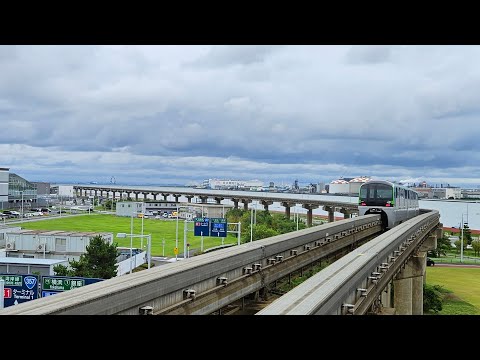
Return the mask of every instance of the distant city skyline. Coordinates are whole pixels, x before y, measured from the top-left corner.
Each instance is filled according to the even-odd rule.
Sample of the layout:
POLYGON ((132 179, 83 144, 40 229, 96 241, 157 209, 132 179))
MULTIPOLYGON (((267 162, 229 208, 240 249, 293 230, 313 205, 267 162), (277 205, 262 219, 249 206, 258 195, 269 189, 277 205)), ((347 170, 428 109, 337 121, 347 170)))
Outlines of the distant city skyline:
POLYGON ((221 178, 256 179, 280 184, 329 182, 340 177, 366 176, 398 181, 440 183, 476 188, 480 185, 480 151, 478 115, 480 111, 480 46, 260 46, 17 46, 1 45, 0 50, 0 165, 29 180, 62 183, 108 182, 113 175, 119 184, 188 184, 212 177, 221 178))

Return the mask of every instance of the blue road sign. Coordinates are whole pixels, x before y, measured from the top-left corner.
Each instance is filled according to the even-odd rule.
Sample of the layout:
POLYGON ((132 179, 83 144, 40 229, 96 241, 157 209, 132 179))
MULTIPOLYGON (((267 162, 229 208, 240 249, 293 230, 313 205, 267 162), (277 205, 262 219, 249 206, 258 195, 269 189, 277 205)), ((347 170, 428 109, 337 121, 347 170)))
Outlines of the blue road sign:
POLYGON ((210 228, 211 236, 214 237, 226 237, 227 235, 227 219, 225 218, 211 218, 210 221, 211 226, 210 228))
POLYGON ((61 292, 71 290, 76 288, 85 286, 89 284, 104 280, 105 279, 93 278, 76 277, 56 276, 42 276, 42 281, 41 285, 42 293, 42 297, 52 295, 61 292))
POLYGON ((204 217, 200 217, 198 218, 194 218, 194 236, 210 236, 210 218, 204 217))
POLYGON ((36 275, 5 274, 0 274, 0 278, 5 281, 4 286, 5 289, 10 289, 4 292, 9 295, 4 300, 4 306, 6 307, 29 301, 38 298, 38 276, 36 275))

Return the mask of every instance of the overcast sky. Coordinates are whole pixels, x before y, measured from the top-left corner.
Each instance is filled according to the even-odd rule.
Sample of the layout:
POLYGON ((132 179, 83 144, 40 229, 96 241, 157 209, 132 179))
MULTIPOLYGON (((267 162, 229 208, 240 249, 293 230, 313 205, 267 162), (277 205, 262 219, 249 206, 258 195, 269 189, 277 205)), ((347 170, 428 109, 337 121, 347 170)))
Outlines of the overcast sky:
POLYGON ((0 46, 0 165, 32 181, 67 182, 109 182, 113 176, 118 184, 191 184, 209 178, 252 179, 285 184, 329 181, 342 177, 369 176, 382 179, 480 185, 480 46, 0 46))

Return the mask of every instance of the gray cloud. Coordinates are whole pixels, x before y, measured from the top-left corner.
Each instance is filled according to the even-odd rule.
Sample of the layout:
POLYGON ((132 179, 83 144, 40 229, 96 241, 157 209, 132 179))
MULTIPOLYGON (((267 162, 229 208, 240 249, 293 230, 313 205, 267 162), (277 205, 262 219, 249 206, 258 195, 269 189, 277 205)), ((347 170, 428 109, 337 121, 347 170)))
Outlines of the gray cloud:
POLYGON ((479 177, 480 146, 477 140, 480 97, 479 46, 103 46, 0 46, 0 164, 35 180, 56 181, 97 181, 115 176, 118 181, 137 183, 184 183, 211 177, 249 178, 290 183, 296 178, 305 182, 328 181, 340 176, 368 175, 392 179, 419 178, 462 183, 475 183, 479 177))

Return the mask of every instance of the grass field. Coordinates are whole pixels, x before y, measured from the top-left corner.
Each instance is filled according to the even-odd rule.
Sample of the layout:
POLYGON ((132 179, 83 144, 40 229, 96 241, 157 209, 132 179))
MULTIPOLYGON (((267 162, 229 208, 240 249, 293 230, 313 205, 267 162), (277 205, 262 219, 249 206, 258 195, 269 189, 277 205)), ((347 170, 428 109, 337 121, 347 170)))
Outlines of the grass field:
POLYGON ((440 285, 452 292, 444 295, 443 309, 439 314, 451 315, 462 314, 475 314, 480 315, 480 268, 458 268, 436 267, 427 267, 427 283, 433 285, 440 285))
MULTIPOLYGON (((26 229, 58 230, 77 231, 112 232, 114 236, 114 242, 118 242, 118 246, 130 247, 130 238, 116 238, 116 233, 130 233, 130 217, 118 217, 114 215, 107 215, 93 214, 91 215, 86 215, 59 219, 45 220, 34 222, 24 222, 21 226, 26 229)), ((165 256, 174 256, 174 252, 176 233, 176 221, 149 219, 144 219, 144 234, 151 234, 152 242, 152 256, 162 256, 162 240, 165 240, 165 256)), ((187 242, 190 243, 190 250, 196 249, 200 249, 201 238, 193 235, 193 223, 189 223, 187 235, 187 242)), ((178 244, 179 252, 183 254, 184 230, 184 221, 179 219, 178 226, 178 244)), ((204 237, 204 249, 216 246, 221 245, 221 238, 208 237, 204 237)), ((141 234, 141 219, 134 217, 133 234, 141 234)), ((237 243, 237 237, 230 234, 224 239, 224 243, 237 243)), ((140 248, 141 242, 141 238, 133 238, 133 247, 140 248)), ((143 238, 143 244, 146 249, 147 238, 143 238)))

